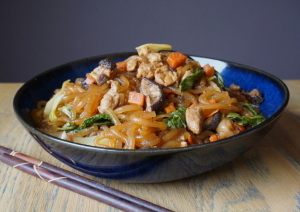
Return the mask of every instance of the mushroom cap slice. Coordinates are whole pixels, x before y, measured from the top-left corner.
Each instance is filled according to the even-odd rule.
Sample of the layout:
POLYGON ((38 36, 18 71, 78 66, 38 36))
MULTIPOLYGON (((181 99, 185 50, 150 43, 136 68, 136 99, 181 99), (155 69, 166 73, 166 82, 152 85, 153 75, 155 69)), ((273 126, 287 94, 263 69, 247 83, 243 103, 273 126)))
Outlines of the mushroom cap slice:
POLYGON ((163 106, 165 102, 165 94, 162 88, 162 86, 152 81, 147 78, 143 77, 141 83, 141 91, 146 97, 146 110, 149 111, 156 111, 160 110, 163 106))
POLYGON ((211 116, 205 120, 205 122, 203 124, 202 129, 204 130, 215 131, 217 127, 221 120, 221 114, 222 113, 218 112, 217 113, 212 116, 211 116))

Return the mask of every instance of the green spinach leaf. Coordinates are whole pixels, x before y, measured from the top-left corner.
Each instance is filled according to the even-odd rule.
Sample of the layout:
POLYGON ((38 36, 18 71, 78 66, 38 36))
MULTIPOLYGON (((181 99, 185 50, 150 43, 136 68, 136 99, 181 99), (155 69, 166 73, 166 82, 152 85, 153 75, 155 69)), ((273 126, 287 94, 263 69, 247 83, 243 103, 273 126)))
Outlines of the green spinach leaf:
POLYGON ((66 105, 58 109, 59 110, 66 114, 71 120, 74 120, 76 118, 76 114, 72 113, 71 106, 70 105, 66 105))
POLYGON ((249 125, 254 126, 256 126, 264 121, 265 121, 265 117, 261 114, 257 114, 251 117, 246 116, 242 116, 236 113, 230 113, 227 115, 227 119, 228 118, 234 122, 235 122, 240 125, 245 126, 249 125))
POLYGON ((109 115, 110 114, 104 113, 102 114, 98 114, 92 117, 85 119, 81 125, 75 130, 75 132, 79 132, 80 130, 84 129, 93 125, 114 125, 114 124, 109 115))
POLYGON ((186 128, 186 109, 188 108, 184 107, 179 107, 177 110, 170 113, 170 117, 167 118, 162 121, 167 125, 167 126, 169 130, 177 128, 186 128))
POLYGON ((215 74, 214 78, 216 79, 217 83, 218 86, 224 90, 225 88, 224 81, 222 76, 219 72, 215 70, 215 74))
POLYGON ((249 103, 240 102, 241 105, 247 109, 253 114, 251 115, 258 115, 258 114, 249 103))
POLYGON ((70 131, 74 130, 74 129, 78 128, 78 124, 77 126, 74 122, 69 122, 67 123, 63 126, 62 127, 58 127, 57 130, 70 131))
POLYGON ((193 87, 194 82, 202 77, 204 73, 203 69, 195 69, 193 72, 193 74, 187 77, 182 80, 179 86, 180 91, 182 92, 188 90, 193 87))
POLYGON ((89 118, 85 119, 81 125, 79 126, 72 122, 66 123, 63 127, 59 128, 56 129, 60 130, 64 130, 69 131, 67 132, 73 131, 76 133, 84 129, 93 125, 114 125, 114 124, 109 115, 110 114, 104 113, 102 114, 98 114, 89 118))

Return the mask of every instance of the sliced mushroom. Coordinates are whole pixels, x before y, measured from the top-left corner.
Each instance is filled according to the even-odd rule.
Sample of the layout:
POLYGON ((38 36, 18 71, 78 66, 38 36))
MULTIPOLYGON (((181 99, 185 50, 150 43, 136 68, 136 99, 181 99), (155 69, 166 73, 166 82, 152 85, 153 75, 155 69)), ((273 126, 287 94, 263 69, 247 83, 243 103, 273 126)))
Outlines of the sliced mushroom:
POLYGON ((247 93, 248 92, 243 92, 243 93, 250 103, 258 105, 262 103, 263 101, 262 92, 261 94, 260 90, 256 89, 253 89, 251 92, 247 93))
POLYGON ((221 118, 221 113, 217 112, 219 113, 213 114, 215 115, 208 117, 210 118, 207 118, 203 124, 202 129, 205 130, 211 131, 215 131, 215 130, 220 122, 221 118))
POLYGON ((244 94, 246 93, 243 93, 240 87, 241 86, 234 85, 236 84, 231 84, 229 88, 227 88, 225 89, 229 92, 228 93, 231 98, 235 98, 240 102, 245 102, 247 99, 245 95, 244 94))
POLYGON ((106 83, 109 79, 109 78, 106 74, 103 74, 99 75, 96 79, 97 85, 101 86, 102 85, 106 83))
POLYGON ((108 68, 112 70, 116 67, 116 64, 114 62, 107 58, 104 58, 106 59, 102 59, 99 63, 99 67, 100 66, 102 65, 107 67, 108 68))
POLYGON ((143 76, 141 83, 141 91, 146 97, 146 110, 149 111, 156 111, 160 110, 163 106, 165 101, 165 95, 163 90, 161 86, 150 80, 144 77, 143 76))
POLYGON ((86 84, 85 80, 87 79, 85 78, 84 77, 81 81, 81 85, 84 90, 88 90, 89 86, 90 85, 86 84))

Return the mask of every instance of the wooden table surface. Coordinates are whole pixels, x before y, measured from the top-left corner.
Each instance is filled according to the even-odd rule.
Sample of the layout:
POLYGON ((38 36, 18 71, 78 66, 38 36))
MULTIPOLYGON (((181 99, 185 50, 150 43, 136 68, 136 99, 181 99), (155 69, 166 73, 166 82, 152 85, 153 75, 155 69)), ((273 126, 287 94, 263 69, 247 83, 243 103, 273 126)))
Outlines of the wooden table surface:
MULTIPOLYGON (((264 139, 243 155, 228 163, 218 168, 191 178, 170 182, 154 184, 133 184, 92 177, 72 169, 45 152, 24 129, 15 117, 12 107, 12 100, 21 83, 0 83, 0 145, 7 147, 76 173, 149 201, 172 210, 189 212, 198 211, 300 211, 300 80, 287 80, 283 82, 289 87, 291 95, 289 104, 279 121, 264 139)), ((0 211, 19 212, 35 211, 39 212, 50 211, 57 212, 72 211, 86 212, 103 211, 118 211, 117 209, 38 179, 0 162, 0 211)))

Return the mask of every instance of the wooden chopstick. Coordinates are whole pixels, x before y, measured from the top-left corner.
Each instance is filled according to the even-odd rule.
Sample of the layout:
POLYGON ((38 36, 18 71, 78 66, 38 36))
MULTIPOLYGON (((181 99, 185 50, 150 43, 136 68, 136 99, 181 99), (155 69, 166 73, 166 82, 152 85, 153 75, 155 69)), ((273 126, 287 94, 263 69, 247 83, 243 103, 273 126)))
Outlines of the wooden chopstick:
POLYGON ((170 212, 171 210, 162 207, 141 199, 120 191, 112 188, 100 183, 89 179, 68 171, 31 157, 14 151, 5 147, 0 146, 0 161, 1 161, 15 168, 25 172, 36 177, 38 177, 48 182, 59 186, 91 198, 106 204, 125 211, 155 211, 170 212))

